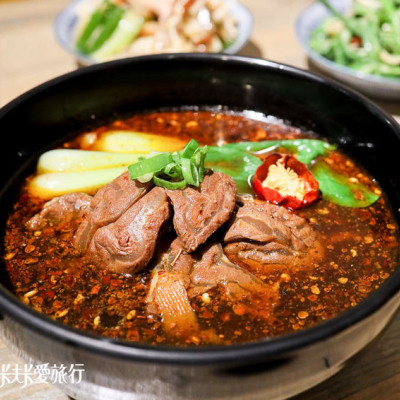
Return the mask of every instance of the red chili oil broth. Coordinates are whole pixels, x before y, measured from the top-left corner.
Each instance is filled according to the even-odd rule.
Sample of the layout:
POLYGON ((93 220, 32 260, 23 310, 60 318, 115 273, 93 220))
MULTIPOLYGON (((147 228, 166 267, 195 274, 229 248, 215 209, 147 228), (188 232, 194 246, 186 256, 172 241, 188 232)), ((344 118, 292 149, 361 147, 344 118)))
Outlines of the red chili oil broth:
MULTIPOLYGON (((370 207, 357 209, 341 207, 322 199, 295 213, 305 218, 321 235, 326 252, 322 261, 317 268, 299 268, 295 271, 275 270, 258 276, 270 285, 280 280, 280 298, 270 322, 249 316, 238 304, 232 304, 219 287, 208 292, 211 301, 205 303, 200 296, 194 299, 192 306, 198 317, 201 329, 213 328, 223 344, 240 343, 278 336, 309 327, 332 317, 357 304, 382 284, 397 267, 399 241, 397 225, 385 196, 381 195, 379 200, 370 207)), ((27 189, 28 179, 8 220, 4 242, 4 258, 11 289, 24 302, 39 312, 77 328, 109 337, 156 344, 202 345, 202 340, 181 342, 164 334, 160 318, 147 316, 145 300, 150 280, 151 266, 132 277, 111 273, 90 263, 75 250, 71 242, 79 221, 74 221, 57 229, 50 227, 35 232, 25 229, 24 223, 42 208, 44 201, 31 195, 27 189)), ((180 111, 151 113, 116 121, 93 132, 97 138, 109 130, 131 130, 180 137, 185 140, 195 139, 201 144, 219 144, 227 142, 290 139, 309 137, 309 133, 274 120, 254 120, 240 114, 205 111, 180 111)), ((380 194, 380 188, 361 166, 339 151, 334 151, 324 160, 337 171, 358 180, 380 194)), ((65 144, 65 148, 90 148, 83 135, 65 144)))

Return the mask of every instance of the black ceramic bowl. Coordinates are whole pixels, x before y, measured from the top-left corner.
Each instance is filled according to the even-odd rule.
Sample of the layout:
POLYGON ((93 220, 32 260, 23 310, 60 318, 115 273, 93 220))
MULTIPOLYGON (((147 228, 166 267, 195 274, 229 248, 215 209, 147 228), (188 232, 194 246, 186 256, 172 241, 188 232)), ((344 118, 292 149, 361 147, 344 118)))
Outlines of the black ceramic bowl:
MULTIPOLYGON (((219 55, 163 55, 123 60, 82 69, 45 83, 13 101, 0 111, 0 131, 8 144, 1 149, 0 165, 2 173, 0 179, 0 225, 2 230, 19 185, 24 177, 33 170, 38 155, 84 129, 136 112, 183 106, 220 107, 237 110, 253 110, 285 119, 298 126, 314 130, 336 143, 366 166, 386 191, 399 222, 400 194, 400 176, 398 172, 398 155, 400 151, 400 134, 398 125, 368 100, 328 80, 294 68, 261 60, 219 55)), ((390 321, 400 303, 400 268, 387 281, 383 286, 360 304, 335 318, 309 329, 279 338, 236 346, 194 349, 155 347, 112 340, 87 334, 56 322, 28 308, 6 289, 6 276, 0 289, 1 335, 7 345, 28 362, 58 364, 84 364, 86 372, 81 384, 64 384, 62 388, 67 394, 77 399, 210 399, 283 399, 296 394, 324 380, 339 370, 345 362, 374 339, 390 321)))

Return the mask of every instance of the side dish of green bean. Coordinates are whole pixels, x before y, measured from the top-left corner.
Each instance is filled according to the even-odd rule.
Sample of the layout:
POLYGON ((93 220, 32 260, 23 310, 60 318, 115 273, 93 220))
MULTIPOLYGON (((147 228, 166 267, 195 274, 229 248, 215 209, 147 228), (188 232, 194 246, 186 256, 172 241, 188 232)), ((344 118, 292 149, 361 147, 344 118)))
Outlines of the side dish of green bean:
POLYGON ((310 45, 313 50, 325 57, 337 63, 367 74, 377 75, 395 78, 400 78, 400 0, 353 0, 351 8, 347 13, 341 14, 326 0, 319 0, 333 15, 321 23, 311 34, 310 45))

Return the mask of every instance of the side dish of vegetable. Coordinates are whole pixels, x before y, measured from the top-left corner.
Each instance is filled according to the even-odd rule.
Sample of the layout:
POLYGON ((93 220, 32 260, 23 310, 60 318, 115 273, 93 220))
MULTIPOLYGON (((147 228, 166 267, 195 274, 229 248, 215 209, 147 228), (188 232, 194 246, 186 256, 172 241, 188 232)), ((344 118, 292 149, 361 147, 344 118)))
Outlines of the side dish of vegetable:
POLYGON ((220 52, 233 43, 237 36, 237 21, 230 13, 226 3, 220 0, 182 0, 160 1, 132 0, 96 0, 91 4, 83 2, 78 11, 78 21, 75 31, 76 40, 75 47, 81 53, 97 61, 102 61, 121 56, 148 54, 164 52, 220 52))
POLYGON ((366 207, 374 203, 379 197, 368 188, 358 182, 338 173, 322 159, 337 148, 323 140, 309 139, 275 140, 255 142, 246 141, 215 146, 201 146, 194 138, 185 144, 181 141, 180 150, 176 150, 178 143, 177 139, 155 135, 141 132, 119 131, 110 131, 105 133, 96 143, 93 150, 59 149, 48 151, 39 158, 36 175, 30 182, 30 189, 33 194, 45 199, 71 192, 92 192, 114 179, 128 168, 131 179, 136 179, 143 183, 151 181, 156 185, 169 189, 181 189, 187 186, 198 188, 208 170, 225 173, 233 178, 240 194, 254 193, 261 199, 293 209, 306 206, 316 200, 321 192, 322 196, 333 203, 346 207, 366 207), (125 146, 121 146, 121 134, 125 139, 125 146), (159 152, 161 146, 167 151, 159 152), (289 153, 279 153, 280 149, 289 153), (140 154, 134 150, 140 148, 140 154))
POLYGON ((322 56, 339 64, 367 74, 396 78, 400 78, 400 0, 354 0, 350 10, 344 14, 339 13, 328 0, 318 0, 331 12, 332 16, 324 21, 311 33, 310 44, 311 48, 322 56))

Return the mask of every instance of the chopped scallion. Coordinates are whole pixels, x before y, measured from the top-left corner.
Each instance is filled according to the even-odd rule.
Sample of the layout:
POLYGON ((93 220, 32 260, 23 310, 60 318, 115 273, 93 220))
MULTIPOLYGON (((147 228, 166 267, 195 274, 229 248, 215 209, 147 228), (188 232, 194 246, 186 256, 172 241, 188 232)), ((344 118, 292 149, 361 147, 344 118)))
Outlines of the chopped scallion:
POLYGON ((164 152, 166 153, 161 153, 149 158, 144 159, 136 163, 129 166, 128 168, 130 175, 131 179, 137 179, 142 176, 151 173, 155 173, 160 171, 167 165, 172 162, 172 155, 168 152, 164 152))
POLYGON ((189 159, 195 152, 198 148, 199 147, 199 143, 196 140, 192 139, 191 139, 179 153, 182 158, 184 158, 189 159))
POLYGON ((181 160, 182 166, 182 172, 184 180, 189 184, 194 186, 198 186, 199 184, 199 178, 198 171, 195 166, 191 161, 191 160, 186 158, 182 158, 181 160))
POLYGON ((187 186, 187 182, 184 180, 173 182, 175 181, 170 181, 154 176, 153 181, 155 185, 163 187, 167 189, 175 190, 178 189, 182 189, 186 187, 187 186))
POLYGON ((168 189, 180 189, 190 185, 198 188, 203 179, 204 174, 206 170, 204 166, 205 157, 207 150, 207 146, 200 147, 198 142, 193 139, 186 144, 182 150, 173 153, 167 152, 159 154, 146 156, 146 158, 140 157, 138 162, 129 166, 128 169, 131 179, 136 179, 142 182, 147 182, 153 179, 155 185, 164 187, 168 189))

